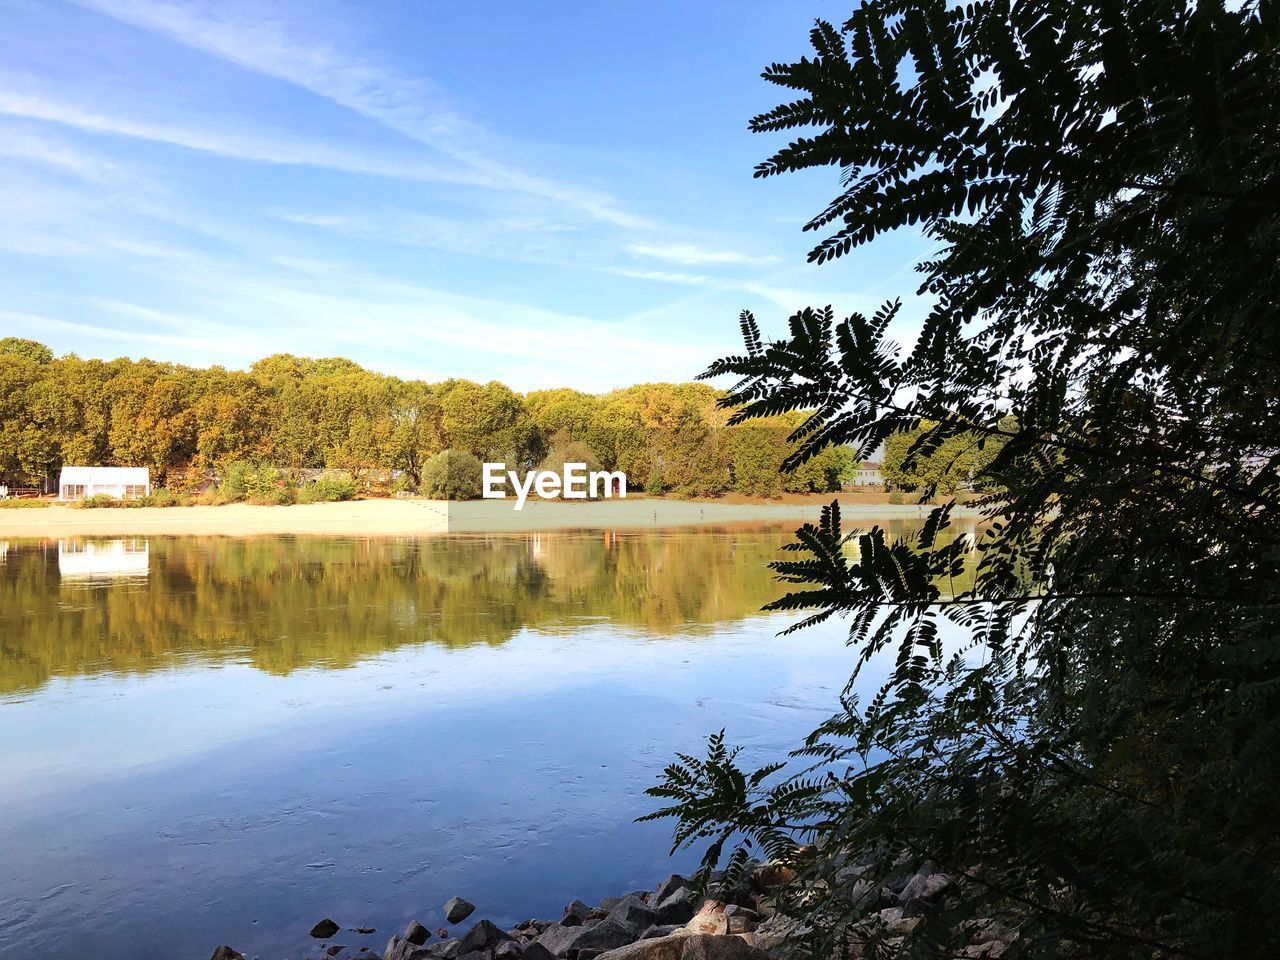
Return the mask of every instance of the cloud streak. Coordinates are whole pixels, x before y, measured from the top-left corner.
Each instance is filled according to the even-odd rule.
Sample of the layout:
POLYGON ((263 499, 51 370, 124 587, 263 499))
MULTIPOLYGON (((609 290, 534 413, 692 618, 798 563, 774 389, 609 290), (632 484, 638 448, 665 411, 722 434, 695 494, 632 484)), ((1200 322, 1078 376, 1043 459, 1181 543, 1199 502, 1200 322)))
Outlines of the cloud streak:
POLYGON ((285 81, 355 112, 451 158, 466 169, 475 182, 499 189, 529 194, 572 206, 593 218, 624 228, 643 229, 655 226, 648 219, 623 209, 615 198, 599 192, 530 173, 494 157, 494 144, 485 131, 449 106, 442 91, 422 78, 406 75, 317 40, 303 41, 296 38, 297 28, 262 15, 260 9, 238 11, 231 3, 184 4, 147 0, 75 0, 81 5, 122 22, 154 32, 255 73, 285 81))

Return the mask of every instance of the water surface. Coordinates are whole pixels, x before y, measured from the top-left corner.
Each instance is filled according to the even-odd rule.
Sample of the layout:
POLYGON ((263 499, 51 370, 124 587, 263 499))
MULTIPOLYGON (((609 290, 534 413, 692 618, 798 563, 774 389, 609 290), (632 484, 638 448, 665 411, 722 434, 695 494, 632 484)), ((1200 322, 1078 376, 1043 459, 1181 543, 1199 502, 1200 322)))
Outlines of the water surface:
POLYGON ((790 537, 789 527, 749 529, 556 533, 404 539, 185 538, 7 543, 0 558, 0 956, 205 959, 219 942, 265 958, 302 955, 312 923, 330 915, 345 927, 376 927, 377 936, 340 935, 335 942, 380 948, 412 916, 435 928, 445 899, 461 893, 499 924, 559 913, 565 903, 645 887, 693 862, 691 855, 668 859, 669 825, 633 823, 652 803, 641 795, 676 750, 699 751, 704 736, 722 727, 760 759, 786 748, 827 713, 853 662, 837 624, 777 640, 789 617, 758 612, 779 591, 764 566, 790 537))

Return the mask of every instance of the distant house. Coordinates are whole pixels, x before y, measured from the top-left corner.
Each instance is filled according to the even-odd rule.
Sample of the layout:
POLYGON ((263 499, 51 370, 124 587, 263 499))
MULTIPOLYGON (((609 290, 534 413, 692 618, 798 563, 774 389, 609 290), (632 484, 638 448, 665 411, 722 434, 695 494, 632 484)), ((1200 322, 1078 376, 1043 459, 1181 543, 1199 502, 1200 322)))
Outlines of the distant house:
POLYGON ((75 501, 94 496, 105 495, 120 499, 133 499, 150 495, 151 489, 148 469, 144 467, 62 467, 59 481, 59 499, 65 501, 75 501))
POLYGON ((853 487, 880 486, 884 483, 879 464, 871 461, 863 461, 855 471, 854 479, 846 483, 846 486, 853 487))

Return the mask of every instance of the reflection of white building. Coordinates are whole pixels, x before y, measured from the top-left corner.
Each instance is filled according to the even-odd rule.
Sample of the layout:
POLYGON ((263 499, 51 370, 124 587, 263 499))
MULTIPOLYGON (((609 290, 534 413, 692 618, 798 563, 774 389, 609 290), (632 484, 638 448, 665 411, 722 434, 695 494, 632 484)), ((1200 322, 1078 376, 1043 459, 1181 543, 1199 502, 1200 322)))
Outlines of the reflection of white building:
POLYGON ((144 467, 84 467, 66 466, 61 469, 59 483, 59 500, 72 501, 100 495, 110 496, 119 499, 133 499, 150 495, 151 489, 148 469, 144 467))
POLYGON ((59 573, 63 579, 86 579, 147 576, 149 565, 149 544, 142 540, 111 540, 107 541, 59 541, 58 550, 59 573))

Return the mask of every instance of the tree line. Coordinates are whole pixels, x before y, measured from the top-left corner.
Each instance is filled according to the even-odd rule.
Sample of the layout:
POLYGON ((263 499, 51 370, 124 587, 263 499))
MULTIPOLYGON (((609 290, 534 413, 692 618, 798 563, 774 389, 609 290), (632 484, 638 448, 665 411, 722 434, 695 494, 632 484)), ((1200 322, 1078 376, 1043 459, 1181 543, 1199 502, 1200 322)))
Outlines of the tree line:
POLYGON ((178 488, 235 464, 268 464, 277 469, 327 469, 348 471, 369 487, 395 474, 403 485, 418 490, 430 459, 450 450, 523 469, 583 459, 594 467, 625 471, 634 490, 702 496, 733 492, 763 496, 838 489, 857 467, 847 448, 834 448, 791 475, 780 475, 779 466, 793 448, 787 437, 803 418, 797 413, 730 427, 717 390, 699 383, 646 383, 598 395, 565 388, 518 393, 502 383, 452 379, 433 383, 378 374, 346 359, 271 355, 242 370, 188 366, 145 359, 86 359, 71 353, 59 357, 37 341, 9 336, 0 340, 0 474, 53 484, 62 465, 128 465, 149 467, 156 484, 178 488))

